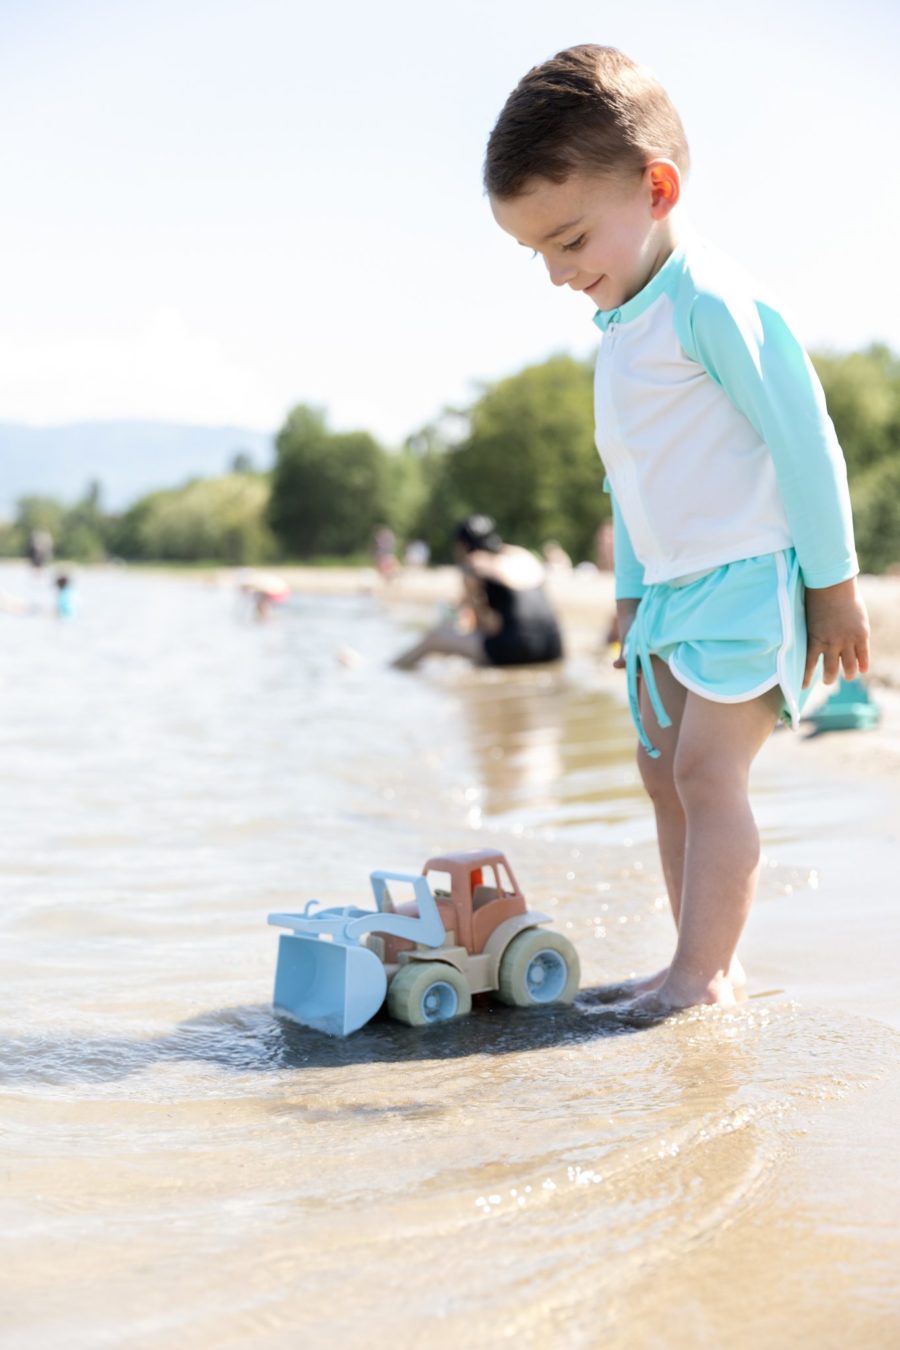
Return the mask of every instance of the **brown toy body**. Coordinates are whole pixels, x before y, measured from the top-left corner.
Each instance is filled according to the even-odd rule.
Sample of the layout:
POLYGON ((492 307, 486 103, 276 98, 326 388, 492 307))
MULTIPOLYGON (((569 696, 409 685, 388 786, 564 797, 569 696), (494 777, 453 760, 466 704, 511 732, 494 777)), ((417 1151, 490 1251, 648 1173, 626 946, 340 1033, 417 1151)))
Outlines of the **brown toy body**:
MULTIPOLYGON (((549 916, 530 911, 507 860, 501 852, 479 850, 446 854, 428 859, 422 870, 423 877, 436 872, 449 875, 450 889, 431 887, 446 935, 445 941, 439 949, 441 959, 457 966, 467 977, 472 993, 496 989, 499 959, 509 939, 521 930, 550 922, 549 916), (504 930, 494 942, 490 941, 502 925, 504 930)), ((390 977, 396 967, 408 960, 434 960, 437 950, 408 940, 372 934, 365 943, 384 961, 390 977)), ((395 913, 418 915, 418 905, 411 902, 395 907, 395 913)))

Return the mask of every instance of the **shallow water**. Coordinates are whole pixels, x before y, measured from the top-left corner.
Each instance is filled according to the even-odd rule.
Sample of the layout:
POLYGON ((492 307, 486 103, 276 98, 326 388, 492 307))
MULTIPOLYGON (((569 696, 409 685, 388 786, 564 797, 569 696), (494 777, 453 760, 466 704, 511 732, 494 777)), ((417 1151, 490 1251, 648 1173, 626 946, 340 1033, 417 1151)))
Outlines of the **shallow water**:
MULTIPOLYGON (((590 1000, 592 984, 659 965, 669 954, 671 927, 624 711, 584 660, 561 674, 466 672, 451 662, 413 677, 386 669, 385 658, 409 637, 403 620, 369 598, 296 600, 269 625, 250 624, 226 587, 115 571, 85 575, 78 619, 0 616, 3 750, 0 1059, 0 1212, 3 1236, 1 1322, 15 1347, 242 1346, 445 1344, 653 1345, 898 1343, 897 1030, 850 997, 817 1003, 759 983, 740 1010, 689 1014, 646 1032, 625 1031, 590 1000), (546 910, 579 947, 585 995, 572 1010, 529 1013, 483 1004, 465 1021, 417 1032, 379 1019, 343 1042, 277 1021, 268 1009, 277 938, 264 916, 318 899, 360 902, 373 866, 414 870, 435 851, 486 845, 505 849, 533 907, 546 910), (357 666, 336 661, 343 644, 360 654, 357 666)), ((835 825, 866 811, 865 791, 805 785, 780 764, 757 775, 766 858, 757 910, 766 936, 820 894, 835 825)), ((0 587, 44 602, 44 591, 20 569, 2 568, 0 587)))

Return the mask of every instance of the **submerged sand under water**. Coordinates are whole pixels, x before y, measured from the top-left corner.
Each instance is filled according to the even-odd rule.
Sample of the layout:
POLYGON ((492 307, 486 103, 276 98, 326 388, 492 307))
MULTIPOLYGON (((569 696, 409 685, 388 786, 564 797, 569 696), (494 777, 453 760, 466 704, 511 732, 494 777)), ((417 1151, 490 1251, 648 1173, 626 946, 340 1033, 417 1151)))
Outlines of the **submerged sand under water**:
POLYGON ((268 627, 249 624, 229 592, 196 583, 123 575, 85 580, 80 619, 66 627, 43 615, 4 619, 2 748, 7 788, 2 801, 0 1005, 0 1320, 17 1347, 392 1345, 399 1344, 587 1346, 896 1345, 900 1332, 895 1274, 900 1256, 900 1189, 895 1127, 899 1102, 895 804, 879 781, 830 779, 785 732, 766 749, 756 779, 766 861, 746 947, 753 996, 737 1011, 691 1013, 648 1031, 626 1031, 590 999, 590 986, 667 958, 672 930, 623 710, 581 659, 562 675, 468 672, 449 664, 410 678, 384 668, 406 633, 371 597, 298 600, 268 627), (466 1021, 418 1032, 379 1019, 342 1043, 277 1021, 268 1008, 277 939, 264 916, 310 899, 360 902, 370 867, 417 868, 432 851, 490 845, 505 849, 532 904, 549 912, 580 949, 585 994, 573 1009, 522 1014, 485 1003, 466 1021), (346 641, 364 658, 351 668, 334 660, 346 641))

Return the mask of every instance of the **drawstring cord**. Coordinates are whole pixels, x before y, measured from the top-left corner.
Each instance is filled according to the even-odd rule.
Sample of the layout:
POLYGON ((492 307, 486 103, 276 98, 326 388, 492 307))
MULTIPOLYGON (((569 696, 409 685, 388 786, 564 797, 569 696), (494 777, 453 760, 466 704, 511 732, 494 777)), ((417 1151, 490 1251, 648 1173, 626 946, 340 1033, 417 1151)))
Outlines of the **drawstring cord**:
POLYGON ((649 647, 649 635, 653 630, 654 621, 664 595, 664 587, 657 585, 647 591, 640 602, 633 622, 625 638, 625 652, 627 687, 631 713, 641 743, 648 755, 655 759, 660 757, 660 751, 654 747, 648 736, 641 716, 638 689, 638 675, 643 674, 650 703, 659 726, 665 728, 671 726, 671 720, 667 714, 659 694, 654 675, 649 647))

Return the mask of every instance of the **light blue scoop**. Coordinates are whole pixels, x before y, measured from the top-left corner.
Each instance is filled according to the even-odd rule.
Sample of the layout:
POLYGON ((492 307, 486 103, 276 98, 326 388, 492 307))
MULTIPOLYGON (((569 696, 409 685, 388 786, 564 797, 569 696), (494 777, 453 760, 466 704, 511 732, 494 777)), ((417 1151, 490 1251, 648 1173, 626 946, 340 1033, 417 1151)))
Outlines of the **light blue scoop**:
POLYGON ((268 916, 268 924, 293 930, 280 936, 273 1003, 276 1012, 300 1024, 337 1036, 346 1036, 369 1021, 381 1007, 387 991, 387 978, 383 961, 361 941, 367 934, 375 932, 392 935, 430 946, 440 946, 446 934, 430 887, 424 875, 377 871, 370 874, 376 909, 345 907, 319 909, 317 900, 308 902, 302 913, 273 913, 268 916), (419 915, 394 914, 387 881, 412 884, 419 915))

